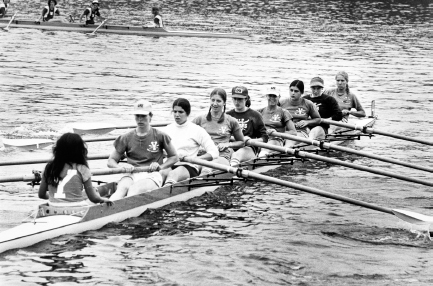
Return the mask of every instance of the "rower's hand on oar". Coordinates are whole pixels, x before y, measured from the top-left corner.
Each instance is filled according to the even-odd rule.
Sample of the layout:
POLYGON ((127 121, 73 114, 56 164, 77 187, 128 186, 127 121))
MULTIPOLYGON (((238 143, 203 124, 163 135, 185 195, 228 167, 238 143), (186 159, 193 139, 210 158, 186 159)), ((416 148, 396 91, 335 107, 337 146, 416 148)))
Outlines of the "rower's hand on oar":
POLYGON ((102 199, 101 204, 105 203, 109 206, 115 205, 113 204, 115 203, 110 200, 106 198, 100 198, 102 199))
POLYGON ((296 123, 295 122, 295 127, 298 128, 303 128, 307 126, 308 124, 306 121, 302 120, 300 121, 296 123))
POLYGON ((228 142, 226 143, 219 143, 217 146, 218 150, 221 151, 225 150, 229 148, 230 148, 230 143, 228 142))
POLYGON ((149 172, 152 172, 159 171, 161 168, 158 162, 152 162, 149 167, 149 172))
POLYGON ((130 164, 126 163, 127 164, 122 165, 122 167, 125 171, 126 172, 132 173, 134 171, 135 167, 130 164))
POLYGON ((267 129, 267 131, 266 129, 267 135, 271 135, 274 131, 275 132, 277 131, 274 129, 267 129))
POLYGON ((344 109, 343 108, 342 113, 343 116, 350 115, 350 111, 346 109, 344 109))
POLYGON ((187 152, 183 150, 179 150, 177 153, 178 159, 181 161, 183 161, 183 157, 184 158, 188 156, 187 152))

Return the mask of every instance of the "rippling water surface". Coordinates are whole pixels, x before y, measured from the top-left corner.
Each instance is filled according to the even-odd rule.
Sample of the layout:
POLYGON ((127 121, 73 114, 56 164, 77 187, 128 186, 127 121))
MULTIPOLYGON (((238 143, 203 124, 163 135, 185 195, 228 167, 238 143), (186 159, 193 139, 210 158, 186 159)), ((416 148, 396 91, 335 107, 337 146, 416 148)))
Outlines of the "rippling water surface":
MULTIPOLYGON (((96 122, 124 125, 135 123, 127 111, 136 98, 146 98, 154 104, 155 121, 170 121, 170 105, 176 97, 186 97, 193 102, 192 117, 205 111, 208 105, 207 96, 214 87, 223 87, 228 91, 235 85, 244 84, 250 90, 254 109, 264 106, 263 88, 270 84, 281 85, 284 95, 288 95, 288 84, 296 78, 307 83, 316 75, 323 76, 326 87, 335 87, 334 74, 342 69, 349 73, 351 87, 368 111, 371 100, 376 100, 377 129, 419 138, 432 140, 433 80, 431 4, 425 1, 357 1, 356 5, 349 1, 265 1, 261 2, 207 1, 206 9, 197 2, 162 1, 167 21, 175 28, 251 33, 251 40, 176 38, 154 38, 101 34, 92 39, 78 33, 37 31, 16 29, 0 34, 0 131, 3 138, 54 138, 77 123, 96 122)), ((146 283, 160 285, 403 285, 430 285, 433 281, 431 256, 432 246, 407 225, 390 215, 281 187, 259 182, 249 182, 189 201, 146 212, 142 216, 81 234, 64 236, 23 249, 8 252, 0 255, 0 281, 2 285, 65 284, 135 285, 146 283)), ((270 175, 386 207, 410 210, 432 216, 431 188, 323 163, 308 162, 271 171, 270 175)), ((433 167, 432 147, 379 136, 354 142, 351 146, 379 155, 433 167)), ((1 183, 0 188, 0 231, 16 225, 40 202, 35 191, 23 183, 1 183)), ((402 174, 419 179, 433 181, 431 174, 363 158, 334 153, 333 157, 402 174)), ((133 23, 142 18, 150 4, 143 4, 138 11, 132 2, 120 10, 116 3, 108 2, 104 12, 120 11, 117 20, 128 19, 133 23)), ((50 155, 50 150, 25 151, 5 148, 0 154, 1 161, 43 158, 50 155)), ((43 165, 0 167, 0 177, 30 174, 33 169, 42 170, 43 165)), ((89 143, 89 154, 111 152, 111 142, 89 143)), ((90 168, 104 168, 106 161, 90 161, 90 168)), ((39 3, 31 3, 20 10, 39 9, 39 3)), ((121 129, 109 134, 122 134, 121 129)))

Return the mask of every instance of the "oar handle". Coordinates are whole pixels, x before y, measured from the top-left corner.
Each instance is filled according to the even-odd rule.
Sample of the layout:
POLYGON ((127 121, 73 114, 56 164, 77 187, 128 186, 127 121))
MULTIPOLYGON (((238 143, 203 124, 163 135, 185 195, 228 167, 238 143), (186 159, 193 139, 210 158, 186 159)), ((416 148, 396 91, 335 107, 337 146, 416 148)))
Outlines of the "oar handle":
MULTIPOLYGON (((47 157, 47 158, 40 159, 22 160, 12 161, 8 161, 0 162, 0 166, 22 165, 33 164, 41 164, 50 162, 52 159, 51 157, 47 157)), ((109 158, 109 154, 98 154, 94 155, 88 156, 87 160, 96 160, 107 159, 109 158)))
POLYGON ((232 167, 207 161, 201 159, 190 157, 183 157, 183 161, 223 171, 243 177, 248 179, 248 177, 264 181, 280 185, 303 191, 325 197, 356 205, 367 208, 386 213, 394 215, 394 213, 391 209, 379 206, 365 202, 353 199, 343 196, 336 194, 331 193, 318 189, 294 183, 259 174, 253 172, 232 167))
POLYGON ((273 132, 271 135, 273 136, 291 140, 304 143, 311 145, 316 146, 322 149, 330 149, 345 152, 362 156, 386 162, 403 166, 420 170, 428 172, 433 172, 433 168, 418 165, 389 158, 379 156, 365 152, 356 150, 341 146, 336 145, 326 142, 300 137, 284 133, 273 132))
MULTIPOLYGON (((149 124, 153 127, 163 127, 168 125, 169 124, 171 123, 167 122, 157 122, 155 123, 154 123, 149 124)), ((120 129, 125 129, 134 128, 137 126, 135 125, 125 125, 121 126, 116 126, 113 128, 120 129)))
MULTIPOLYGON (((0 183, 13 182, 18 182, 25 181, 23 182, 39 180, 38 175, 34 174, 31 175, 17 176, 4 177, 0 178, 0 183)), ((127 173, 131 173, 124 168, 120 168, 96 169, 92 171, 92 175, 107 175, 116 174, 127 173)), ((149 171, 149 167, 136 167, 132 172, 132 173, 145 172, 149 171)))
POLYGON ((347 167, 364 171, 376 174, 390 177, 406 181, 424 185, 429 186, 433 186, 432 182, 421 180, 390 172, 368 167, 334 159, 305 152, 289 148, 285 148, 252 140, 248 140, 245 144, 248 146, 254 146, 258 147, 272 150, 293 155, 300 158, 307 158, 319 161, 322 161, 347 167))
POLYGON ((340 122, 326 119, 322 119, 321 122, 324 123, 328 124, 342 127, 354 130, 359 130, 367 134, 377 134, 394 138, 409 141, 428 145, 433 146, 433 142, 431 141, 420 139, 410 137, 391 133, 374 129, 370 127, 350 124, 340 122))

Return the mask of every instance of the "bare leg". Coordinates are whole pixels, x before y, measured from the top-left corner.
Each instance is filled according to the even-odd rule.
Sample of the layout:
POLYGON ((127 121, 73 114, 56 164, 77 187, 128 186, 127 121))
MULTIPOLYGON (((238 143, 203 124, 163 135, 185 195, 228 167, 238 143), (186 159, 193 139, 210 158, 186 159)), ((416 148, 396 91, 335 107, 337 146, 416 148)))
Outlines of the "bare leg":
POLYGON ((250 147, 244 147, 240 149, 233 153, 230 163, 231 166, 239 165, 241 163, 252 159, 256 157, 252 148, 250 147))
POLYGON ((122 177, 118 184, 116 192, 110 196, 110 200, 118 200, 125 197, 128 191, 128 190, 133 183, 133 179, 130 177, 124 176, 126 177, 122 177))
POLYGON ((158 185, 152 180, 148 178, 144 179, 143 179, 136 182, 129 188, 127 195, 128 197, 142 193, 149 192, 158 188, 158 185))
POLYGON ((325 139, 325 135, 326 135, 324 130, 321 126, 317 126, 312 129, 311 130, 309 134, 309 138, 313 140, 320 140, 325 139))
MULTIPOLYGON (((218 157, 218 158, 213 160, 212 162, 229 166, 230 164, 228 160, 226 158, 222 157, 218 157)), ((200 174, 202 175, 207 174, 208 174, 214 171, 214 169, 207 167, 203 167, 200 174)))
MULTIPOLYGON (((295 147, 295 146, 300 144, 304 145, 305 144, 298 141, 287 139, 285 141, 284 147, 289 148, 295 147)), ((304 132, 297 131, 297 137, 306 138, 308 138, 308 135, 304 132)))
MULTIPOLYGON (((268 149, 262 148, 258 156, 259 157, 263 157, 267 155, 268 154, 272 153, 276 153, 278 152, 268 149)), ((272 139, 270 140, 268 140, 267 144, 268 144, 281 147, 282 146, 281 141, 272 139)))
POLYGON ((181 166, 175 169, 170 171, 167 175, 165 181, 165 185, 168 184, 173 184, 180 181, 187 179, 190 177, 188 170, 185 167, 181 166))

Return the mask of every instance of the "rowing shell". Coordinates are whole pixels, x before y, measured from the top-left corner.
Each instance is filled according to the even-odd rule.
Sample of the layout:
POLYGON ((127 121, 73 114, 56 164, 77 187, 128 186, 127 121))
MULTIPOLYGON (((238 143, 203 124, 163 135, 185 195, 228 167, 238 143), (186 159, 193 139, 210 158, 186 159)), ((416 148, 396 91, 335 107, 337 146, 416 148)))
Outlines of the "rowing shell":
MULTIPOLYGON (((165 28, 151 28, 136 26, 105 25, 104 25, 98 30, 98 33, 147 36, 160 37, 171 36, 186 37, 222 38, 239 39, 246 40, 248 36, 239 34, 227 33, 215 33, 195 31, 186 31, 168 30, 165 28)), ((40 22, 39 24, 34 21, 26 20, 13 20, 9 27, 12 28, 25 28, 46 30, 53 31, 69 31, 87 33, 93 32, 99 25, 86 25, 75 23, 47 22, 40 22)), ((6 27, 10 20, 0 20, 0 27, 6 27)))
MULTIPOLYGON (((116 222, 120 222, 129 218, 136 217, 140 215, 148 209, 158 208, 174 202, 185 201, 195 197, 200 196, 207 192, 212 192, 222 185, 233 184, 237 179, 228 173, 218 171, 210 174, 190 179, 180 182, 168 187, 165 187, 145 193, 115 201, 114 206, 108 206, 105 204, 100 204, 88 207, 66 208, 57 208, 44 204, 40 205, 34 217, 24 220, 22 224, 0 233, 0 253, 11 249, 22 248, 35 244, 41 241, 67 234, 81 233, 90 230, 98 229, 109 223, 116 222), (209 182, 213 182, 211 186, 209 182)), ((242 164, 242 168, 248 168, 254 172, 261 173, 281 166, 281 159, 275 164, 269 164, 268 160, 259 158, 242 164)), ((102 196, 112 194, 116 187, 115 182, 99 187, 98 191, 102 196)), ((375 119, 365 119, 362 121, 373 124, 375 119)), ((288 159, 293 163, 294 158, 288 159)))

